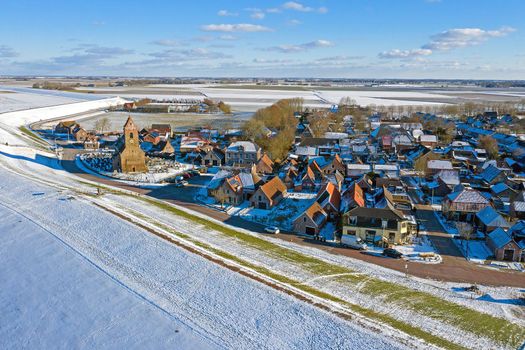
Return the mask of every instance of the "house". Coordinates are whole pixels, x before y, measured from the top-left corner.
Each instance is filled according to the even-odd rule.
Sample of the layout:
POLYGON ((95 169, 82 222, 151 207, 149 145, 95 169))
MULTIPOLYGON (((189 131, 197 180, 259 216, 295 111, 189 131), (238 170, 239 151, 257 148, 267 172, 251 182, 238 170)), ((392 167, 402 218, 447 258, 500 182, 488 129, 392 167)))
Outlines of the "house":
POLYGON ((437 173, 435 177, 436 179, 441 181, 447 186, 451 189, 460 184, 459 172, 456 170, 442 170, 437 173))
POLYGON ((151 129, 156 131, 161 134, 167 135, 171 137, 172 135, 172 128, 170 124, 152 124, 151 129))
POLYGON ((525 250, 525 246, 518 244, 505 230, 501 228, 497 228, 488 235, 487 240, 487 244, 490 249, 494 252, 494 256, 497 260, 510 261, 518 261, 523 260, 524 256, 523 251, 525 250))
POLYGON ((453 170, 453 167, 451 162, 446 160, 428 160, 426 171, 427 176, 428 175, 434 175, 444 170, 453 170))
POLYGON ((365 201, 364 197, 363 190, 356 181, 351 186, 344 191, 342 195, 342 202, 340 206, 340 211, 345 212, 356 207, 365 207, 365 201))
POLYGON ((521 200, 515 200, 517 201, 513 201, 510 205, 509 211, 509 215, 510 217, 515 219, 524 220, 525 218, 525 201, 521 200))
POLYGON ((382 208, 375 208, 357 207, 347 212, 343 215, 342 230, 342 234, 357 237, 368 243, 385 246, 392 244, 404 244, 408 243, 413 232, 413 223, 399 211, 388 207, 382 208))
POLYGON ((321 229, 326 222, 328 217, 328 215, 316 200, 311 206, 296 218, 293 222, 293 228, 294 232, 312 235, 318 235, 321 229))
POLYGON ((243 200, 243 188, 241 180, 239 176, 235 175, 230 177, 225 178, 215 191, 213 192, 213 196, 218 202, 222 204, 227 203, 232 205, 236 205, 240 204, 243 200))
POLYGON ((73 135, 74 139, 78 142, 83 142, 87 140, 89 135, 87 131, 83 128, 78 125, 73 129, 73 135))
POLYGON ((139 142, 139 134, 138 129, 131 117, 128 118, 123 128, 124 133, 117 142, 116 150, 113 156, 113 169, 123 173, 133 172, 146 172, 147 170, 145 154, 140 147, 139 142))
POLYGON ((257 173, 262 174, 271 174, 273 173, 273 169, 274 163, 266 153, 264 153, 259 159, 256 164, 256 169, 257 173))
POLYGON ((54 129, 54 133, 61 134, 73 134, 73 130, 78 127, 79 127, 79 124, 75 121, 69 120, 71 121, 62 121, 57 124, 54 129))
POLYGON ((339 215, 339 213, 341 202, 341 194, 338 188, 332 183, 328 181, 322 188, 317 195, 316 200, 332 220, 339 215))
POLYGON ((287 192, 286 187, 282 181, 276 176, 266 183, 260 186, 251 197, 250 202, 253 207, 260 209, 269 209, 279 203, 287 192))
POLYGON ((201 155, 201 164, 204 166, 220 166, 224 165, 225 161, 225 155, 224 151, 216 147, 211 148, 211 147, 206 151, 202 151, 200 152, 205 153, 201 155))
POLYGON ((338 172, 344 175, 346 171, 344 162, 343 161, 340 156, 337 153, 335 156, 330 158, 324 162, 324 163, 321 167, 324 174, 333 174, 336 172, 338 172))
POLYGON ((200 149, 201 149, 210 143, 209 141, 200 136, 182 136, 180 143, 180 147, 179 150, 182 155, 186 155, 186 154, 191 152, 195 152, 200 149))
POLYGON ((442 206, 443 214, 449 218, 458 221, 463 221, 472 222, 476 213, 477 213, 489 205, 489 201, 476 190, 461 185, 456 187, 455 191, 449 194, 443 199, 442 206))
POLYGON ((504 171, 496 166, 492 165, 494 164, 489 164, 488 166, 484 168, 484 169, 480 175, 483 181, 488 185, 496 184, 496 183, 504 181, 506 179, 506 175, 504 171))
POLYGON ((402 186, 383 186, 383 193, 385 198, 390 205, 394 208, 398 210, 411 210, 413 205, 411 200, 408 194, 402 186))
POLYGON ((486 234, 490 233, 497 228, 500 227, 504 229, 508 229, 512 226, 492 207, 488 206, 476 213, 476 218, 475 222, 476 222, 480 231, 486 234))
POLYGON ((315 156, 330 156, 341 153, 338 139, 316 138, 310 137, 312 138, 303 138, 301 142, 298 146, 299 147, 315 148, 315 156))
POLYGON ((252 142, 246 141, 238 141, 234 142, 227 147, 225 154, 225 164, 229 166, 250 166, 256 163, 261 156, 261 150, 259 146, 252 142))
POLYGON ((428 135, 424 134, 420 136, 419 140, 420 144, 426 147, 433 148, 437 146, 438 140, 436 135, 428 135))

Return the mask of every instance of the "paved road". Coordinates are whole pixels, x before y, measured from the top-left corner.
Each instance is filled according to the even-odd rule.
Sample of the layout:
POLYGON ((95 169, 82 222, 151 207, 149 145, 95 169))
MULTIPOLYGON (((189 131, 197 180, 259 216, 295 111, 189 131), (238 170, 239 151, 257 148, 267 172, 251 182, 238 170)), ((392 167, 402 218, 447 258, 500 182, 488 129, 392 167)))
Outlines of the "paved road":
MULTIPOLYGON (((468 262, 462 256, 458 249, 445 233, 441 225, 434 215, 429 206, 419 205, 415 215, 428 230, 429 237, 443 257, 443 264, 436 264, 408 263, 408 273, 414 276, 452 282, 457 282, 501 286, 509 286, 525 288, 525 274, 512 271, 502 271, 487 269, 468 262)), ((74 151, 65 150, 62 165, 66 170, 83 178, 132 191, 167 201, 202 213, 210 217, 237 227, 260 233, 264 232, 264 225, 244 220, 236 216, 232 217, 225 213, 209 207, 195 203, 194 196, 196 189, 203 184, 205 177, 196 177, 189 179, 189 186, 181 188, 169 185, 154 189, 142 188, 116 181, 85 173, 74 164, 74 151)), ((323 250, 369 262, 405 273, 405 261, 387 258, 325 243, 287 233, 283 233, 274 236, 284 240, 307 246, 314 246, 323 250)))

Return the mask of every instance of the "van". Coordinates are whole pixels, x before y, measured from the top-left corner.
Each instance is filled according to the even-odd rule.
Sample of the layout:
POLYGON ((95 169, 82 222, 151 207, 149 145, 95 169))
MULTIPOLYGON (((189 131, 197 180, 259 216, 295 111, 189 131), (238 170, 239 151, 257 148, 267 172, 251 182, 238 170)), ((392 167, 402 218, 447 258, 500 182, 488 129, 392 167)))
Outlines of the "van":
POLYGON ((366 250, 367 246, 362 239, 353 235, 342 235, 341 240, 341 245, 344 246, 354 249, 361 250, 366 250))

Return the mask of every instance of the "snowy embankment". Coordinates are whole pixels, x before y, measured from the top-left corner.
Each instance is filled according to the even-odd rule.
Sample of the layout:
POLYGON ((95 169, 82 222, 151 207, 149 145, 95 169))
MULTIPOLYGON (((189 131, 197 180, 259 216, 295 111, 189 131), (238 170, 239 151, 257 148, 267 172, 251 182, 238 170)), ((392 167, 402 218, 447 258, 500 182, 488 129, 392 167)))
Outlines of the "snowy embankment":
MULTIPOLYGON (((187 219, 175 215, 144 202, 128 197, 108 194, 104 196, 103 201, 109 204, 120 203, 119 209, 132 214, 138 212, 142 216, 149 217, 151 222, 158 222, 162 225, 170 227, 179 232, 223 250, 258 266, 265 266, 273 271, 348 301, 378 312, 387 314, 431 333, 454 341, 468 347, 486 346, 488 340, 460 331, 455 327, 433 319, 401 305, 391 304, 380 296, 370 295, 340 283, 337 276, 324 273, 317 274, 306 271, 281 256, 276 256, 249 246, 242 242, 224 235, 220 232, 203 227, 187 219)), ((405 286, 409 288, 434 295, 444 300, 456 303, 486 313, 505 318, 523 325, 523 312, 520 312, 521 306, 510 302, 503 304, 495 302, 501 299, 516 300, 520 289, 508 288, 480 287, 487 296, 480 298, 472 298, 472 295, 460 291, 461 287, 468 286, 457 283, 447 283, 416 278, 408 278, 402 273, 347 257, 333 254, 313 247, 301 246, 265 235, 253 234, 273 243, 325 261, 336 266, 346 267, 354 270, 356 275, 363 275, 405 286)), ((236 230, 251 234, 251 232, 236 228, 236 230)))
MULTIPOLYGON (((30 109, 20 110, 12 112, 0 113, 0 143, 19 144, 27 144, 19 139, 23 134, 19 128, 26 125, 42 120, 58 118, 102 110, 124 104, 127 101, 119 97, 103 99, 50 106, 30 109)), ((17 106, 27 108, 30 99, 34 96, 30 94, 17 106)), ((53 96, 54 99, 61 99, 64 97, 58 96, 53 96)))
POLYGON ((329 314, 168 243, 141 229, 82 200, 76 200, 73 193, 65 192, 22 178, 0 168, 2 185, 0 214, 7 219, 0 221, 0 230, 3 243, 0 247, 0 308, 5 322, 0 327, 0 348, 31 347, 62 347, 121 348, 134 347, 165 348, 221 348, 266 349, 283 348, 303 349, 336 348, 361 349, 366 348, 385 349, 400 348, 387 339, 329 314))

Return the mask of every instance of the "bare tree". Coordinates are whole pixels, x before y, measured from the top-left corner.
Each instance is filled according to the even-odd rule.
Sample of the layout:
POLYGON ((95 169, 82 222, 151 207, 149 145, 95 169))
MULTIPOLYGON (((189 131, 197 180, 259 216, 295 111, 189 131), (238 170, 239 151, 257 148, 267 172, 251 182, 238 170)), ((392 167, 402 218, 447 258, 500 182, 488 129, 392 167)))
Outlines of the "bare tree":
POLYGON ((102 133, 109 130, 111 126, 111 124, 108 118, 106 117, 99 119, 95 124, 95 128, 98 132, 102 133))
POLYGON ((464 240, 466 240, 466 257, 468 260, 469 256, 469 242, 471 238, 473 232, 473 228, 471 224, 467 222, 456 222, 456 226, 459 236, 464 240))

